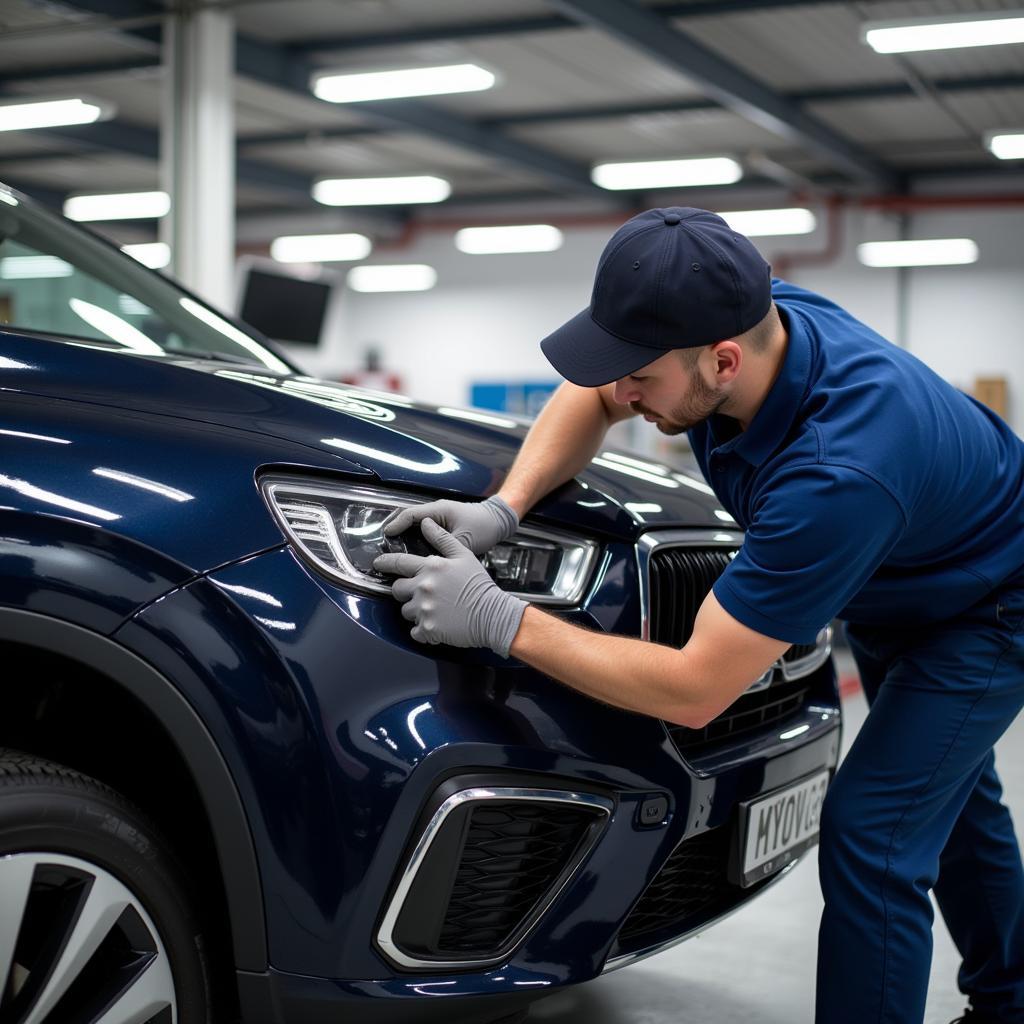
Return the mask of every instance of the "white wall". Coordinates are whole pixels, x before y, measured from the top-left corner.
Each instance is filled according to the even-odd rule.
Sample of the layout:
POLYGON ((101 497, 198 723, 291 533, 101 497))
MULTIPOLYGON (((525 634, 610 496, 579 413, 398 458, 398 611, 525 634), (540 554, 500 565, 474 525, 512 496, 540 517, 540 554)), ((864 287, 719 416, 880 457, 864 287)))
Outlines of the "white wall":
MULTIPOLYGON (((455 251, 449 232, 423 232, 407 249, 376 251, 372 263, 426 262, 437 268, 439 284, 431 292, 383 295, 344 293, 320 351, 295 349, 292 354, 308 372, 333 378, 360 365, 362 352, 371 344, 381 349, 384 366, 402 374, 404 390, 414 397, 451 404, 468 404, 470 381, 488 379, 556 379, 539 348, 539 339, 587 305, 598 256, 616 224, 567 230, 565 247, 553 254, 468 256, 455 251)), ((956 385, 970 390, 975 376, 1006 376, 1010 384, 1009 420, 1018 433, 1024 434, 1024 271, 1019 239, 1024 238, 1024 207, 952 209, 915 214, 908 221, 906 238, 969 236, 979 242, 980 260, 973 266, 902 271, 864 268, 855 259, 857 242, 901 237, 899 217, 852 208, 843 213, 841 256, 826 265, 794 265, 787 275, 791 281, 827 294, 888 338, 902 343, 956 385), (901 320, 901 297, 906 306, 901 320)), ((781 252, 819 250, 825 243, 825 218, 821 215, 817 234, 802 239, 756 239, 764 255, 775 263, 781 252)), ((629 435, 649 451, 640 434, 629 435)))

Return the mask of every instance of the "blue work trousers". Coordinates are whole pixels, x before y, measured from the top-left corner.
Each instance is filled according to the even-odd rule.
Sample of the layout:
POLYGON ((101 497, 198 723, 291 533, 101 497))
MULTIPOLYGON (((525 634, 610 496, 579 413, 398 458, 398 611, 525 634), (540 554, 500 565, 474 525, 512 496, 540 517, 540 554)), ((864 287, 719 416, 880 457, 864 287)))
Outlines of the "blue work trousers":
POLYGON ((963 961, 957 983, 983 1021, 1024 1024, 1024 884, 1020 848, 995 769, 993 747, 1024 705, 1024 580, 1019 575, 959 616, 927 627, 851 625, 846 628, 871 710, 827 793, 822 815, 819 867, 825 904, 819 934, 816 1024, 919 1024, 923 1021, 932 952, 932 890, 963 961))

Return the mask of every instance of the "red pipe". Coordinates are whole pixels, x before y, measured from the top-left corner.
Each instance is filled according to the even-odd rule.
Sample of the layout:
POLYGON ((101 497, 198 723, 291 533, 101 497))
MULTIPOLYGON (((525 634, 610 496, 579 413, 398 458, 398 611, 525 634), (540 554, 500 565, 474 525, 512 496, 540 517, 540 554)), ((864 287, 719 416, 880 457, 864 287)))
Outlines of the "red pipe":
POLYGON ((827 198, 825 202, 827 213, 825 243, 822 249, 815 251, 792 251, 774 255, 771 260, 773 275, 777 277, 788 277, 790 270, 795 266, 820 266, 833 262, 841 252, 843 198, 833 194, 827 198))
POLYGON ((990 195, 953 195, 889 196, 865 197, 857 200, 858 205, 865 208, 899 212, 912 212, 936 209, 966 207, 1012 207, 1024 205, 1024 193, 1009 193, 990 195))

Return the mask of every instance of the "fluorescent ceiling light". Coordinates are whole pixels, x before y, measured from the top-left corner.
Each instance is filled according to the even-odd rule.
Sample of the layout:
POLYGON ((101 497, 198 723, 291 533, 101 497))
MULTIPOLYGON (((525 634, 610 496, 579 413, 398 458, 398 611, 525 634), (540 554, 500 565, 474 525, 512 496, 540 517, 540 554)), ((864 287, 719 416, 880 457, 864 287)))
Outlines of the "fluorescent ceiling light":
POLYGON ((314 184, 312 193, 315 200, 326 205, 337 206, 433 203, 443 201, 451 194, 450 182, 436 176, 398 176, 393 177, 371 178, 322 179, 314 184))
POLYGON ((423 264, 408 264, 404 265, 365 265, 352 268, 347 275, 346 282, 351 289, 360 292, 382 292, 425 291, 434 287, 437 279, 437 274, 433 267, 423 264))
POLYGON ((858 245, 858 258, 864 265, 872 267, 895 267, 956 265, 974 263, 978 258, 978 246, 972 239, 963 238, 872 242, 858 245))
POLYGON ((803 208, 781 208, 777 209, 720 212, 720 214, 732 229, 748 236, 768 236, 806 234, 814 231, 816 227, 816 217, 811 210, 803 208))
POLYGON ((171 254, 169 244, 162 242, 131 244, 122 247, 122 251, 144 265, 152 269, 159 269, 167 266, 170 262, 171 254))
POLYGON ((8 205, 14 206, 18 206, 19 202, 7 189, 0 185, 0 202, 3 202, 8 205))
POLYGON ((73 273, 73 267, 65 261, 51 255, 42 254, 38 255, 0 258, 0 279, 10 280, 29 279, 62 278, 70 277, 73 273))
POLYGON ((272 258, 282 263, 310 263, 361 260, 370 253, 372 246, 369 237, 356 233, 335 234, 282 236, 273 241, 270 249, 272 258))
POLYGON ((862 39, 878 53, 899 53, 1024 42, 1024 11, 1002 11, 991 15, 973 14, 937 18, 933 17, 881 22, 869 22, 862 27, 862 39))
POLYGON ((591 176, 594 183, 601 187, 612 190, 632 190, 683 187, 734 183, 742 177, 742 168, 735 160, 725 157, 687 159, 598 164, 593 168, 591 176))
POLYGON ((485 254, 543 252, 555 251, 563 245, 563 234, 557 227, 544 224, 486 227, 472 227, 459 230, 455 236, 455 246, 462 252, 472 254, 485 254))
POLYGON ((1024 131, 1018 132, 991 132, 986 135, 985 142, 987 147, 998 159, 1024 159, 1024 131))
POLYGON ((346 103, 419 96, 448 94, 486 90, 495 85, 495 75, 473 63, 452 65, 356 73, 320 73, 312 77, 311 87, 316 97, 330 102, 346 103))
POLYGON ((76 98, 0 105, 0 131, 22 130, 91 123, 110 115, 109 111, 98 105, 76 98))
POLYGON ((129 219, 157 219, 166 215, 170 210, 170 197, 165 191, 82 195, 69 197, 64 203, 64 213, 69 219, 82 222, 93 221, 105 221, 129 219))

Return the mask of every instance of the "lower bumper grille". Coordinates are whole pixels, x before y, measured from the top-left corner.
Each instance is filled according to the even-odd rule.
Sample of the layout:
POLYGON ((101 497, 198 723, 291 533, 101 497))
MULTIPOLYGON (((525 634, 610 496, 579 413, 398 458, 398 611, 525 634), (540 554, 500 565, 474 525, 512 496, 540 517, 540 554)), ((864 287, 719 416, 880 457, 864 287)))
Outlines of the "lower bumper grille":
POLYGON ((593 820, 593 813, 566 806, 494 802, 474 807, 436 949, 439 954, 486 956, 506 944, 574 853, 593 820))
POLYGON ((593 846, 610 814, 612 801, 594 794, 540 789, 484 786, 454 790, 433 812, 400 879, 377 934, 378 944, 391 961, 404 968, 475 967, 495 962, 507 955, 537 921, 593 846))
POLYGON ((616 947, 611 956, 634 951, 657 940, 667 932, 675 933, 727 910, 740 898, 745 890, 727 881, 730 829, 723 826, 685 840, 678 845, 649 885, 619 931, 616 947))

